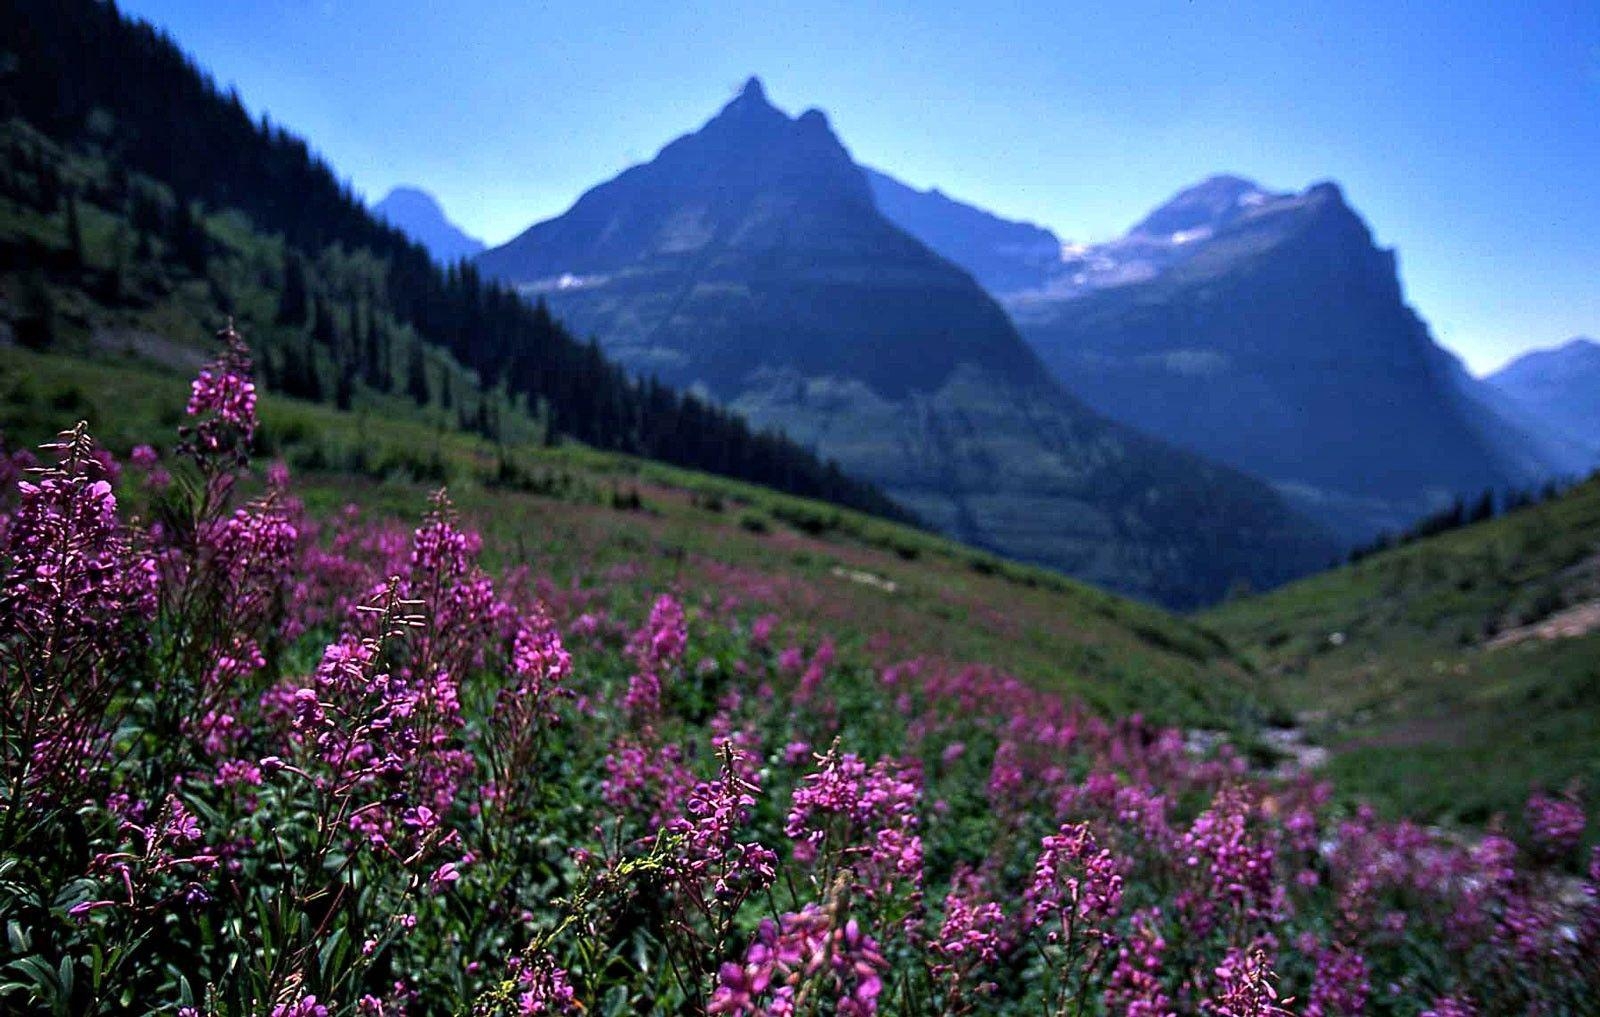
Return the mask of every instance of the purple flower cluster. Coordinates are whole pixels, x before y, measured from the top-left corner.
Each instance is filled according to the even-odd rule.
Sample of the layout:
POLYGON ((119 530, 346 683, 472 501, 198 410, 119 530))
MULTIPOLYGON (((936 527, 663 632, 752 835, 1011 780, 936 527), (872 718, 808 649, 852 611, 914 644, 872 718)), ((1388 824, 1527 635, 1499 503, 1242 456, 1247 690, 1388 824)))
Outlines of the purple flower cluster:
POLYGON ((1478 1017, 1478 1011, 1469 1000, 1463 997, 1453 995, 1437 997, 1428 1008, 1421 1013, 1419 1017, 1478 1017))
POLYGON ((124 674, 148 642, 147 620, 154 614, 160 576, 153 556, 141 549, 118 517, 116 497, 84 424, 47 446, 59 462, 16 483, 20 501, 12 514, 0 521, 0 673, 6 675, 0 689, 0 762, 13 797, 4 807, 17 810, 34 793, 69 796, 81 790, 105 762, 110 718, 105 716, 124 674))
POLYGON ((1255 798, 1241 785, 1230 785, 1217 793, 1210 808, 1198 816, 1181 838, 1177 851, 1195 881, 1180 899, 1195 926, 1203 932, 1211 929, 1221 917, 1249 921, 1268 921, 1277 913, 1279 890, 1274 871, 1276 852, 1269 831, 1258 821, 1255 798))
POLYGON ((1303 1012, 1304 1017, 1358 1017, 1365 1012, 1368 997, 1371 990, 1366 962, 1360 953, 1343 946, 1336 945, 1318 950, 1315 956, 1316 968, 1314 981, 1303 1012))
POLYGON ((704 903, 714 901, 723 906, 735 908, 750 895, 771 886, 778 861, 776 853, 757 842, 739 841, 739 833, 748 821, 760 789, 742 763, 735 749, 728 747, 719 780, 697 783, 685 802, 686 815, 669 822, 665 829, 683 838, 669 863, 674 878, 704 903))
POLYGON ((813 904, 803 910, 763 921, 742 962, 723 964, 707 1013, 745 1017, 791 1017, 797 1013, 796 1004, 802 998, 827 1001, 841 1017, 868 1017, 876 1013, 887 963, 875 940, 861 929, 853 918, 838 922, 835 916, 813 904))
POLYGON ((1201 1004, 1201 1011, 1213 1017, 1292 1017, 1292 1012, 1281 1003, 1276 986, 1276 977, 1264 951, 1258 948, 1247 951, 1240 949, 1231 950, 1213 972, 1215 986, 1211 994, 1201 1004))
POLYGON ((816 861, 825 847, 835 861, 854 870, 857 887, 870 896, 886 895, 906 886, 914 895, 920 891, 923 855, 917 810, 922 788, 918 774, 910 767, 885 758, 869 767, 854 754, 838 752, 837 746, 819 760, 819 769, 808 775, 794 793, 784 832, 795 842, 794 856, 801 861, 816 861))
POLYGON ((1151 908, 1136 912, 1132 917, 1128 933, 1120 942, 1104 996, 1107 1011, 1132 1017, 1175 1017, 1174 1003, 1162 981, 1167 943, 1161 932, 1162 915, 1159 909, 1151 908))
POLYGON ((1537 849, 1551 859, 1563 857, 1574 851, 1582 840, 1587 821, 1583 808, 1574 796, 1552 796, 1536 793, 1528 799, 1525 815, 1537 849))
POLYGON ((224 354, 201 370, 191 385, 191 393, 186 409, 189 416, 198 419, 190 435, 190 444, 197 456, 208 459, 224 456, 246 457, 257 427, 256 407, 257 393, 251 370, 249 351, 231 324, 218 335, 227 344, 224 354))
POLYGON ((557 965, 548 955, 538 954, 531 959, 513 958, 510 964, 511 974, 516 984, 517 1012, 525 1017, 575 1017, 584 1011, 577 1001, 566 971, 557 965))
POLYGON ((1069 950, 1079 948, 1087 941, 1108 942, 1112 939, 1110 928, 1121 907, 1123 880, 1119 864, 1111 852, 1100 848, 1086 823, 1063 825, 1057 833, 1043 838, 1030 883, 1024 895, 1029 926, 1046 929, 1047 940, 1064 944, 1069 950))

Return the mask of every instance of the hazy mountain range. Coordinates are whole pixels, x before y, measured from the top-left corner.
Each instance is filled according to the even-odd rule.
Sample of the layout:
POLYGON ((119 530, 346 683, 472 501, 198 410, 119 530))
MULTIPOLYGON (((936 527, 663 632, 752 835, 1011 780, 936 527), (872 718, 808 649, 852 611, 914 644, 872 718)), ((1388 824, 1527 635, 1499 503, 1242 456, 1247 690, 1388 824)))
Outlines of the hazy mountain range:
POLYGON ((1558 348, 1534 351, 1521 356, 1486 378, 1487 382, 1530 414, 1600 454, 1600 343, 1585 337, 1576 337, 1558 348))
MULTIPOLYGON (((1235 534, 1294 531, 1303 545, 1277 568, 1244 568, 1257 583, 1303 569, 1324 528, 1346 546, 1407 525, 1463 493, 1532 486, 1589 471, 1599 461, 1592 341, 1516 363, 1486 382, 1472 377, 1404 300, 1393 250, 1383 250, 1335 183, 1283 194, 1239 176, 1214 176, 1164 202, 1115 241, 1085 245, 855 164, 819 110, 792 119, 773 107, 754 78, 718 116, 655 157, 584 194, 570 210, 477 257, 482 271, 547 299, 555 312, 633 369, 700 390, 819 448, 961 538, 1149 595, 1160 586, 1153 560, 1180 552, 1155 516, 1126 506, 1191 473, 1222 483, 1240 503, 1216 506, 1215 522, 1235 534), (1264 480, 1312 526, 1297 522, 1214 462, 1264 480)), ((1216 555, 1231 562, 1260 558, 1236 547, 1216 555)))
MULTIPOLYGON (((1425 323, 1403 298, 1394 252, 1376 247, 1369 229, 1335 184, 1321 183, 1299 194, 1274 192, 1238 176, 1216 176, 1178 194, 1112 242, 1066 246, 1053 266, 1021 253, 996 266, 993 224, 956 242, 936 231, 949 257, 992 278, 1018 281, 994 293, 1061 383, 1105 415, 1263 478, 1350 542, 1401 527, 1464 492, 1529 486, 1592 469, 1593 452, 1468 373, 1455 356, 1434 342, 1425 323)), ((945 198, 957 211, 943 217, 946 225, 972 217, 970 208, 945 198)), ((899 222, 913 232, 929 228, 909 213, 899 222)))
POLYGON ((943 257, 960 265, 991 293, 1006 293, 1039 285, 1053 273, 1061 261, 1062 243, 1052 231, 1034 224, 1007 220, 985 210, 952 199, 936 188, 922 192, 880 171, 864 167, 879 212, 943 257))
MULTIPOLYGON (((962 539, 1168 603, 1193 603, 1216 597, 1237 581, 1268 585, 1328 562, 1335 546, 1320 528, 1293 512, 1266 484, 1118 425, 1066 393, 975 278, 884 217, 868 174, 855 164, 819 110, 791 117, 773 107, 754 79, 703 128, 669 143, 654 159, 588 191, 566 212, 477 257, 481 271, 549 301, 552 311, 582 334, 593 334, 623 363, 675 385, 703 390, 762 424, 776 425, 962 539)), ((1020 257, 1037 257, 1047 233, 1001 230, 1001 249, 1017 234, 1020 257)))

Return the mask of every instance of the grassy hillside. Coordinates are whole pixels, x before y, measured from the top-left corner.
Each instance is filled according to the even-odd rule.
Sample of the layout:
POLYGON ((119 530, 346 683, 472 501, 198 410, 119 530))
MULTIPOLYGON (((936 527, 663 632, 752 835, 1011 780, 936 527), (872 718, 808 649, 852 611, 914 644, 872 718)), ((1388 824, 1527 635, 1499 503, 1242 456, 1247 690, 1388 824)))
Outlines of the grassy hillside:
POLYGON ((1332 772, 1345 790, 1370 794, 1407 813, 1483 822, 1499 811, 1515 813, 1530 782, 1555 790, 1576 779, 1600 788, 1600 478, 1595 478, 1552 501, 1377 555, 1272 593, 1218 607, 1201 618, 1242 648, 1261 671, 1260 693, 1282 699, 1314 738, 1333 750, 1332 772))
MULTIPOLYGON (((556 582, 617 585, 608 577, 621 566, 640 590, 671 585, 717 598, 736 592, 828 632, 883 661, 913 652, 1008 670, 1044 689, 1069 694, 1108 714, 1139 712, 1163 722, 1245 729, 1263 711, 1242 689, 1242 671, 1214 636, 1188 621, 1035 568, 1018 565, 903 525, 730 480, 581 446, 500 445, 451 429, 404 404, 350 412, 274 396, 262 402, 261 450, 288 463, 312 509, 325 515, 352 501, 409 519, 426 490, 447 483, 458 506, 482 530, 496 564, 525 564, 556 582)), ((98 439, 119 455, 180 423, 185 381, 179 374, 121 355, 66 357, 0 347, 0 432, 9 448, 30 447, 50 437, 65 419, 87 419, 98 439)))
POLYGON ((483 1014, 999 1015, 1025 1013, 1585 1014, 1600 982, 1600 860, 1572 881, 1587 818, 1577 802, 1544 799, 1527 834, 1470 841, 1358 813, 1311 781, 1265 775, 1225 748, 1196 753, 1184 732, 1127 715, 1138 708, 1187 725, 1238 722, 1250 711, 1236 663, 1193 624, 823 506, 579 449, 515 452, 398 415, 384 423, 271 395, 255 404, 238 353, 198 378, 178 446, 160 423, 190 394, 179 377, 121 363, 0 351, 5 427, 24 441, 81 417, 128 456, 116 466, 79 425, 22 481, 23 453, 0 458, 0 670, 0 770, 0 1009, 7 1013, 194 1012, 222 1017, 483 1014), (436 480, 450 480, 457 506, 426 496, 436 480))

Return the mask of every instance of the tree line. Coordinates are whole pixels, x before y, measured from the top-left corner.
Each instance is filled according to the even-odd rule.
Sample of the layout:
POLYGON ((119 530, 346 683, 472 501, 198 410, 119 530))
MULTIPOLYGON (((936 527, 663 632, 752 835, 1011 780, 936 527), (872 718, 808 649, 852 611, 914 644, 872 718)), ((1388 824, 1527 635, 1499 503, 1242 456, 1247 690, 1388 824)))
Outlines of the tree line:
POLYGON ((1350 551, 1347 557, 1352 564, 1376 554, 1550 501, 1570 489, 1570 485, 1551 482, 1540 487, 1502 491, 1487 489, 1474 498, 1456 497, 1448 506, 1419 520, 1409 528, 1397 533, 1388 532, 1380 534, 1373 540, 1350 551))
POLYGON ((369 252, 382 268, 370 302, 379 310, 378 343, 385 315, 476 372, 484 390, 500 387, 523 398, 547 420, 550 431, 604 449, 638 454, 900 519, 910 515, 872 485, 856 480, 778 432, 753 430, 742 417, 707 401, 632 376, 605 356, 595 340, 579 341, 551 316, 548 309, 481 275, 468 263, 442 267, 401 232, 371 215, 359 198, 302 139, 265 119, 253 120, 235 90, 222 91, 166 34, 97 0, 16 0, 0 7, 0 116, 21 117, 56 140, 92 144, 112 162, 165 184, 185 211, 237 209, 260 231, 277 234, 304 260, 285 264, 283 322, 307 321, 308 347, 272 365, 268 382, 298 394, 337 402, 358 379, 419 395, 428 373, 426 362, 409 360, 397 368, 372 358, 372 319, 320 308, 304 278, 294 277, 327 249, 369 252))

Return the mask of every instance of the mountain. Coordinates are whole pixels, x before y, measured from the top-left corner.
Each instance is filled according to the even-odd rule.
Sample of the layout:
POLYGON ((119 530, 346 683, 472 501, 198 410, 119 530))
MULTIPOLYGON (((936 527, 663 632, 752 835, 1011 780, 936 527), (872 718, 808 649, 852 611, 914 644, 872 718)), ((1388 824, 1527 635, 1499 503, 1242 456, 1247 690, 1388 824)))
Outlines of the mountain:
MULTIPOLYGON (((696 396, 641 382, 534 304, 483 278, 470 264, 440 266, 422 246, 374 215, 302 138, 251 116, 237 92, 222 92, 168 36, 95 0, 13 0, 0 8, 0 211, 0 340, 66 356, 137 358, 191 371, 226 315, 247 335, 265 387, 369 415, 377 429, 418 414, 439 428, 472 431, 503 445, 570 442, 720 474, 902 520, 910 515, 880 492, 790 441, 696 396)), ((372 443, 358 440, 331 449, 323 463, 382 465, 372 443)), ((443 480, 427 447, 412 444, 391 468, 443 480)), ((505 480, 529 484, 506 461, 505 480)))
POLYGON ((478 269, 542 299, 579 333, 595 335, 624 365, 702 392, 766 425, 775 426, 882 487, 929 522, 966 541, 1169 604, 1193 604, 1217 598, 1235 584, 1269 585, 1325 563, 1331 545, 1319 530, 1294 514, 1264 485, 1111 423, 1062 392, 998 306, 970 276, 900 229, 878 210, 870 182, 816 109, 791 118, 769 102, 755 78, 703 128, 669 143, 654 159, 588 191, 566 212, 479 256, 478 269))
POLYGON ((967 270, 991 294, 1041 286, 1060 259, 1062 243, 1050 230, 1030 223, 1007 220, 981 208, 952 199, 936 188, 922 192, 878 170, 863 167, 877 207, 883 216, 948 260, 967 270))
POLYGON ((1522 355, 1485 379, 1489 385, 1547 424, 1583 443, 1600 458, 1600 344, 1591 338, 1578 337, 1557 348, 1538 350, 1522 355))
POLYGON ((400 186, 393 189, 371 209, 375 215, 389 223, 426 248, 436 261, 447 265, 476 255, 486 248, 483 242, 468 235, 448 219, 436 199, 428 192, 416 187, 400 186))
POLYGON ((1404 301, 1393 251, 1381 249, 1336 184, 1321 183, 1299 194, 1276 193, 1238 176, 1217 176, 1180 193, 1113 242, 1067 247, 1056 273, 1042 285, 999 294, 1021 330, 1060 380, 1091 406, 1124 423, 1270 481, 1296 504, 1354 543, 1402 526, 1462 493, 1537 484, 1573 466, 1572 448, 1471 378, 1453 356, 1433 342, 1425 323, 1404 301))

